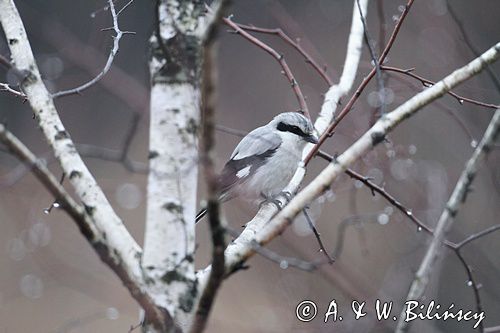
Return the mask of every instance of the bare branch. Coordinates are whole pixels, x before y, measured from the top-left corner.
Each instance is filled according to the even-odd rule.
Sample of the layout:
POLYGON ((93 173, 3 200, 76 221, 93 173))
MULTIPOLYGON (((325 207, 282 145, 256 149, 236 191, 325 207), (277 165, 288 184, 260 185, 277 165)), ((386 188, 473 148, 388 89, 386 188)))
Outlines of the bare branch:
POLYGON ((202 83, 201 101, 203 116, 202 127, 201 160, 203 165, 208 197, 207 209, 212 242, 212 269, 207 283, 203 289, 201 294, 190 331, 194 333, 201 332, 205 329, 217 292, 222 283, 225 273, 225 263, 224 250, 226 246, 225 237, 225 230, 222 222, 219 201, 219 195, 217 177, 214 166, 215 144, 215 123, 216 95, 216 40, 218 33, 218 24, 230 3, 230 0, 221 0, 216 3, 216 9, 204 35, 203 46, 202 83))
POLYGON ((318 64, 311 56, 308 52, 303 49, 299 42, 295 41, 285 33, 280 28, 270 29, 266 28, 256 27, 252 25, 248 25, 237 23, 239 27, 247 31, 266 34, 276 35, 288 44, 297 50, 304 58, 306 63, 310 64, 314 69, 329 86, 333 86, 333 81, 327 73, 325 69, 318 64))
POLYGON ((0 140, 9 150, 12 154, 29 167, 37 178, 56 199, 60 203, 60 207, 68 213, 78 225, 83 235, 92 243, 96 240, 97 231, 95 229, 91 220, 82 206, 75 202, 56 178, 48 169, 43 161, 38 159, 24 144, 0 123, 0 140))
POLYGON ((456 244, 456 249, 459 249, 469 243, 485 236, 494 232, 498 230, 500 230, 500 224, 496 224, 480 232, 470 235, 466 238, 460 242, 456 244))
POLYGON ((229 18, 223 18, 223 22, 235 30, 235 32, 239 34, 254 44, 268 53, 274 58, 276 59, 282 68, 284 73, 288 80, 297 98, 298 102, 300 106, 300 110, 306 117, 310 118, 308 107, 301 89, 298 82, 295 78, 293 74, 285 60, 284 56, 280 54, 275 50, 265 43, 251 35, 242 28, 238 24, 234 22, 229 18))
MULTIPOLYGON (((476 174, 480 164, 488 153, 498 134, 500 125, 500 108, 495 113, 490 122, 481 141, 468 161, 440 217, 435 230, 433 239, 423 259, 412 283, 408 294, 406 300, 418 300, 422 297, 432 273, 432 270, 440 254, 441 245, 446 233, 452 224, 461 204, 465 202, 469 188, 476 174)), ((397 332, 404 332, 410 327, 409 322, 405 322, 405 315, 402 311, 397 326, 397 332)), ((500 51, 500 42, 494 48, 489 50, 481 57, 477 59, 485 58, 485 54, 496 50, 497 58, 500 51)), ((483 68, 487 64, 481 64, 483 68)), ((450 85, 449 89, 453 88, 450 85)))
MULTIPOLYGON (((343 97, 347 95, 352 88, 358 70, 358 66, 360 61, 362 52, 363 34, 364 30, 360 18, 360 13, 357 9, 357 2, 354 0, 353 7, 353 11, 351 23, 351 28, 348 41, 345 59, 343 67, 343 71, 338 84, 331 86, 325 95, 324 101, 319 115, 315 122, 315 128, 320 134, 325 135, 328 127, 335 118, 337 107, 343 97)), ((363 12, 367 13, 368 1, 361 1, 360 4, 363 12)), ((314 148, 308 147, 303 154, 311 155, 314 148)), ((311 158, 306 157, 306 162, 311 158)))
POLYGON ((330 255, 326 249, 321 239, 320 234, 317 230, 310 217, 307 211, 307 207, 303 209, 304 216, 305 216, 310 228, 313 232, 320 247, 320 252, 322 252, 325 256, 329 263, 332 264, 335 260, 330 255))
POLYGON ((384 80, 382 74, 382 72, 380 68, 381 64, 377 58, 376 52, 372 44, 372 40, 369 33, 363 13, 362 9, 360 5, 359 0, 357 0, 357 4, 363 26, 364 35, 365 43, 368 47, 371 59, 375 68, 376 73, 376 77, 378 89, 378 94, 380 101, 380 113, 382 116, 385 112, 385 107, 386 107, 384 98, 382 94, 384 94, 384 80))
MULTIPOLYGON (((479 292, 479 285, 475 279, 472 270, 461 253, 459 247, 454 251, 457 256, 465 270, 468 278, 467 285, 473 288, 474 295, 476 303, 476 310, 478 314, 483 312, 481 299, 479 292)), ((482 321, 480 321, 478 327, 480 332, 484 332, 484 325, 482 321)))
POLYGON ((21 92, 11 88, 8 84, 4 83, 0 83, 0 91, 5 91, 15 96, 24 99, 22 100, 26 100, 26 96, 25 94, 21 92))
MULTIPOLYGON (((155 301, 159 308, 164 309, 183 326, 191 323, 200 290, 195 275, 194 257, 195 247, 195 220, 197 192, 198 164, 198 134, 200 122, 200 68, 202 51, 202 26, 200 19, 204 6, 202 2, 187 2, 179 0, 158 0, 156 7, 159 25, 150 40, 152 50, 149 65, 151 80, 149 138, 149 167, 147 191, 146 223, 144 239, 144 251, 141 262, 145 274, 151 282, 150 287, 154 294, 155 301)), ((145 321, 146 330, 155 324, 145 321)))
MULTIPOLYGON (((334 122, 330 123, 319 139, 319 141, 309 152, 309 153, 305 159, 306 165, 311 160, 320 148, 323 143, 332 135, 335 129, 342 120, 350 111, 357 100, 370 81, 376 74, 376 68, 374 67, 364 79, 348 102, 336 118, 334 122)), ((414 0, 409 0, 400 16, 397 23, 385 48, 378 60, 379 63, 384 63, 387 56, 394 43, 402 25, 410 9, 413 4, 414 0)))
POLYGON ((119 46, 120 40, 124 34, 124 32, 120 30, 118 23, 118 17, 122 12, 125 9, 133 2, 133 0, 129 1, 117 14, 113 0, 108 0, 109 7, 112 17, 113 23, 113 27, 111 28, 116 34, 113 38, 113 46, 109 54, 107 61, 102 70, 99 74, 89 81, 75 88, 61 91, 52 94, 52 97, 55 98, 76 94, 81 94, 85 90, 91 87, 101 80, 107 73, 110 69, 113 63, 114 59, 117 54, 119 50, 119 46))
MULTIPOLYGON (((381 69, 385 71, 390 71, 395 72, 409 76, 421 82, 424 87, 429 87, 435 84, 435 82, 424 78, 413 73, 413 69, 402 69, 394 67, 386 66, 381 66, 381 69)), ((451 91, 446 93, 452 96, 461 104, 465 102, 484 107, 494 109, 499 109, 500 105, 490 104, 491 103, 486 103, 461 96, 451 91)))
MULTIPOLYGON (((378 193, 407 217, 420 228, 432 234, 433 230, 420 220, 413 214, 411 210, 406 207, 398 200, 383 188, 377 185, 364 176, 351 169, 346 169, 345 173, 351 177, 360 181, 371 190, 372 194, 378 193)), ((317 156, 325 159, 330 162, 334 162, 334 157, 320 150, 317 156)))
MULTIPOLYGON (((450 16, 456 24, 466 44, 473 54, 473 55, 477 57, 480 55, 480 51, 476 48, 471 40, 463 23, 458 16, 454 9, 450 4, 450 0, 446 0, 447 8, 450 16)), ((495 86, 498 92, 500 93, 500 81, 493 71, 491 67, 489 66, 485 69, 492 82, 495 86)))
POLYGON ((385 43, 386 36, 387 24, 385 17, 384 6, 384 0, 377 0, 377 11, 379 23, 378 41, 379 45, 379 52, 382 54, 385 43))

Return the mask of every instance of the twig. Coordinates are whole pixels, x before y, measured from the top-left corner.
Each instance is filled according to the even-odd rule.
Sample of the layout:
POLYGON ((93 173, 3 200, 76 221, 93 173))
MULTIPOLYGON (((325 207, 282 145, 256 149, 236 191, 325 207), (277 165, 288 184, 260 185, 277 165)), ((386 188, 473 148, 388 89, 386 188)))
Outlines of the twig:
MULTIPOLYGON (((468 278, 467 285, 473 288, 474 295, 476 303, 476 309, 477 313, 483 312, 481 298, 479 292, 479 285, 475 279, 471 268, 466 261, 462 255, 459 248, 456 248, 454 252, 457 256, 465 270, 468 278)), ((480 321, 478 327, 480 332, 484 332, 484 325, 482 321, 480 321)))
POLYGON ((378 41, 379 45, 379 52, 382 53, 383 51, 383 47, 385 44, 387 25, 385 17, 383 0, 377 0, 377 11, 379 23, 378 41))
MULTIPOLYGON (((376 192, 383 197, 414 223, 415 223, 417 227, 428 232, 432 234, 433 230, 415 216, 410 209, 406 208, 402 203, 389 193, 383 188, 377 185, 370 180, 366 177, 362 175, 351 169, 346 169, 345 173, 351 177, 360 181, 371 190, 371 191, 374 196, 376 192)), ((334 158, 330 155, 323 151, 319 150, 317 156, 322 158, 330 162, 334 162, 334 158)))
MULTIPOLYGON (((433 239, 423 259, 412 283, 408 294, 406 300, 417 300, 421 298, 429 280, 435 263, 440 254, 441 244, 447 231, 452 224, 461 204, 465 202, 470 186, 482 161, 489 152, 492 145, 499 131, 500 121, 500 109, 495 112, 481 141, 468 161, 440 217, 435 230, 433 239)), ((405 315, 403 310, 400 316, 396 331, 403 332, 409 328, 410 323, 405 321, 405 315)), ((500 50, 500 42, 497 49, 500 50)))
POLYGON ((8 58, 2 55, 0 55, 0 64, 13 73, 19 81, 23 80, 24 79, 26 75, 25 72, 21 71, 14 66, 11 61, 8 60, 8 58))
MULTIPOLYGON (((60 204, 57 199, 55 199, 50 206, 44 209, 44 213, 49 215, 53 208, 59 208, 60 206, 60 204)), ((62 187, 65 177, 65 173, 63 172, 59 182, 59 183, 62 187)))
MULTIPOLYGON (((140 115, 134 112, 129 129, 126 134, 120 149, 113 149, 87 144, 75 144, 77 150, 82 157, 99 159, 104 161, 120 163, 126 170, 133 173, 146 174, 148 170, 147 164, 132 160, 128 155, 133 139, 137 133, 137 129, 140 119, 140 115)), ((8 176, 2 176, 0 179, 0 189, 4 187, 9 187, 16 183, 31 170, 23 164, 21 164, 10 170, 8 176)), ((49 165, 55 161, 54 155, 50 152, 46 152, 40 156, 42 156, 48 165, 49 165)))
POLYGON ((221 125, 215 125, 215 129, 221 132, 222 132, 236 136, 242 138, 248 134, 248 132, 235 129, 221 125))
POLYGON ((382 94, 385 94, 384 87, 384 82, 380 66, 381 63, 378 61, 376 53, 372 44, 372 40, 370 37, 367 27, 365 18, 360 5, 359 0, 356 0, 359 12, 360 12, 360 16, 363 26, 364 36, 365 42, 369 50, 370 56, 374 66, 375 66, 377 84, 378 92, 378 96, 380 103, 380 114, 383 115, 385 114, 385 96, 382 96, 382 94))
POLYGON ((324 68, 317 63, 308 52, 304 50, 302 46, 296 41, 295 41, 285 33, 279 28, 272 29, 266 28, 256 27, 252 25, 248 25, 237 23, 239 27, 247 31, 266 34, 276 35, 288 44, 297 50, 304 58, 306 63, 310 64, 316 71, 320 76, 329 86, 333 85, 333 81, 324 69, 324 68))
MULTIPOLYGON (((446 0, 447 6, 448 11, 451 17, 454 21, 459 29, 460 33, 461 33, 466 44, 469 48, 473 54, 473 55, 477 57, 481 54, 470 39, 466 29, 465 28, 462 21, 461 21, 453 8, 448 0, 446 0)), ((485 69, 495 87, 500 94, 500 81, 493 71, 491 67, 489 66, 485 69)))
POLYGON ((500 224, 496 224, 480 232, 471 235, 455 245, 456 250, 461 248, 467 244, 480 238, 485 236, 498 230, 500 230, 500 224))
MULTIPOLYGON (((256 253, 269 260, 278 264, 279 264, 280 268, 285 269, 289 267, 293 267, 301 270, 310 272, 315 270, 325 262, 317 261, 311 262, 292 257, 283 256, 265 247, 260 246, 257 242, 251 242, 251 246, 252 246, 256 253)), ((233 237, 238 237, 239 233, 236 231, 227 227, 226 228, 226 232, 233 237)))
POLYGON ((120 15, 125 9, 131 5, 134 0, 131 0, 126 4, 118 11, 117 16, 121 16, 120 15))
POLYGON ((90 219, 86 214, 82 206, 75 202, 56 178, 48 169, 43 161, 38 159, 24 144, 0 123, 0 140, 9 150, 13 155, 30 168, 35 176, 56 199, 60 203, 60 207, 68 213, 74 220, 86 238, 93 241, 95 238, 96 232, 90 219))
POLYGON ((133 332, 133 331, 142 326, 143 326, 144 322, 141 320, 140 322, 135 325, 131 325, 128 332, 129 333, 133 332))
MULTIPOLYGON (((353 95, 336 118, 335 121, 330 124, 325 132, 321 136, 318 143, 311 150, 305 159, 307 165, 320 148, 323 143, 332 135, 334 130, 342 120, 350 111, 362 92, 376 73, 376 69, 375 66, 363 80, 353 95)), ((378 60, 379 63, 383 63, 394 43, 402 25, 414 1, 415 0, 409 0, 400 16, 388 42, 378 60)))
POLYGON ((113 38, 113 46, 109 54, 108 58, 104 67, 99 74, 89 81, 75 88, 61 91, 52 94, 52 98, 57 98, 70 95, 77 94, 81 94, 85 90, 91 87, 101 80, 106 74, 112 66, 114 59, 119 50, 119 46, 120 40, 124 34, 124 32, 120 30, 118 23, 118 17, 121 12, 131 4, 133 0, 126 4, 117 14, 116 11, 115 6, 112 0, 108 0, 108 2, 113 22, 113 29, 116 35, 113 38))
POLYGON ((12 64, 10 62, 6 57, 0 54, 0 64, 6 68, 6 69, 10 69, 12 68, 12 64))
MULTIPOLYGON (((467 126, 463 120, 451 109, 439 101, 437 101, 433 104, 436 106, 442 111, 446 113, 453 118, 458 125, 468 137, 471 141, 475 139, 472 133, 467 126)), ((394 77, 395 80, 404 84, 408 87, 415 91, 422 91, 417 86, 401 77, 394 77)))
MULTIPOLYGON (((314 124, 315 128, 320 135, 324 135, 332 121, 334 121, 337 108, 340 104, 342 98, 348 94, 352 88, 357 75, 359 64, 361 58, 364 32, 360 18, 360 14, 357 8, 356 0, 354 0, 353 5, 351 25, 344 64, 342 73, 338 84, 331 86, 326 93, 324 99, 320 112, 314 124)), ((368 0, 362 0, 361 5, 365 13, 368 8, 368 0)), ((302 154, 308 156, 313 148, 308 145, 302 154)))
MULTIPOLYGON (((435 82, 431 81, 413 73, 413 69, 403 69, 394 67, 386 66, 381 66, 381 69, 385 71, 390 71, 395 72, 409 76, 415 79, 420 81, 424 87, 429 87, 435 84, 435 82)), ((446 93, 452 96, 461 104, 465 102, 484 107, 494 109, 499 109, 500 105, 490 104, 491 103, 486 103, 465 97, 457 94, 451 91, 449 91, 446 93)))
POLYGON ((24 100, 26 100, 26 96, 25 94, 21 92, 11 88, 8 84, 4 83, 0 83, 0 91, 5 91, 10 93, 17 97, 21 98, 24 100))
POLYGON ((322 252, 325 256, 329 263, 331 264, 336 261, 331 257, 325 247, 321 239, 320 234, 317 230, 312 221, 307 211, 307 207, 303 209, 304 216, 305 216, 308 223, 315 236, 320 247, 320 252, 322 252))
POLYGON ((234 31, 242 36, 254 44, 268 53, 274 58, 276 59, 282 68, 285 76, 286 76, 295 94, 297 99, 300 106, 300 110, 306 117, 310 118, 308 107, 301 89, 298 83, 288 65, 283 55, 279 53, 268 45, 247 32, 236 23, 229 18, 223 18, 223 22, 227 25, 231 27, 234 31))

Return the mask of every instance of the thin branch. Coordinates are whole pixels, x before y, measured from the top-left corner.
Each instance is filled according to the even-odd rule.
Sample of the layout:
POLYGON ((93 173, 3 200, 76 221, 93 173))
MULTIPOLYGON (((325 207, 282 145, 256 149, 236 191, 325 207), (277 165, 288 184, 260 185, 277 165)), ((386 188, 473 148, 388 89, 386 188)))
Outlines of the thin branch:
POLYGON ((12 71, 12 72, 15 76, 17 80, 21 81, 26 77, 26 73, 22 71, 21 71, 13 65, 11 61, 8 60, 8 58, 2 55, 0 55, 0 65, 4 66, 7 70, 12 71))
MULTIPOLYGON (((453 20, 456 24, 466 44, 469 48, 473 54, 473 55, 477 57, 481 54, 479 50, 475 47, 467 32, 467 30, 455 11, 449 0, 446 0, 447 8, 450 15, 453 20)), ((495 86, 498 92, 500 93, 500 81, 493 71, 489 65, 486 69, 488 75, 495 86)))
MULTIPOLYGON (((481 163, 489 152, 498 134, 500 125, 500 109, 498 109, 493 116, 489 124, 481 141, 474 151, 471 157, 468 161, 440 217, 435 230, 433 239, 423 259, 412 283, 406 299, 409 300, 418 300, 422 297, 432 273, 432 270, 440 254, 441 245, 446 233, 451 226, 458 211, 460 206, 465 202, 471 184, 481 163)), ((409 328, 410 323, 405 321, 405 314, 403 310, 400 316, 396 331, 403 332, 409 328)), ((497 53, 500 51, 500 42, 495 49, 497 53)), ((449 89, 453 88, 450 85, 449 89)))
POLYGON ((234 30, 234 31, 242 36, 249 41, 265 51, 278 61, 283 70, 284 74, 287 78, 297 98, 300 107, 300 111, 306 116, 310 118, 308 107, 301 89, 298 82, 295 78, 286 61, 283 55, 279 53, 268 45, 257 38, 253 36, 247 32, 236 23, 232 21, 229 16, 229 18, 223 18, 223 22, 234 30))
POLYGON ((112 0, 108 0, 109 8, 112 16, 113 26, 112 28, 116 34, 113 38, 113 46, 109 54, 108 58, 104 67, 99 74, 89 81, 75 88, 61 91, 52 94, 52 98, 57 98, 70 95, 77 94, 81 94, 85 90, 91 87, 100 81, 106 74, 110 69, 113 63, 115 57, 119 50, 120 44, 120 40, 124 34, 124 32, 120 30, 118 23, 118 17, 121 12, 131 4, 133 0, 126 4, 117 14, 116 11, 115 6, 112 0))
POLYGON ((455 245, 457 250, 469 243, 485 236, 498 230, 500 230, 500 224, 496 224, 480 232, 471 235, 455 245))
MULTIPOLYGON (((421 82, 424 87, 429 87, 435 84, 435 82, 431 81, 413 73, 413 69, 403 69, 394 67, 386 66, 381 66, 381 70, 387 71, 396 72, 413 78, 421 82)), ((495 110, 500 108, 500 105, 490 104, 491 103, 486 103, 465 97, 457 94, 451 91, 449 91, 446 93, 452 96, 461 104, 465 102, 487 108, 495 109, 495 110)))
POLYGON ((325 256, 328 261, 328 263, 332 264, 336 260, 330 256, 328 251, 326 249, 321 239, 320 234, 317 230, 310 217, 310 216, 307 211, 307 207, 303 209, 304 216, 305 216, 309 226, 313 232, 315 236, 320 247, 320 252, 322 252, 325 256))
POLYGON ((25 101, 26 100, 26 96, 25 94, 21 92, 11 88, 8 84, 4 83, 0 83, 0 91, 5 91, 17 97, 21 98, 25 101))
POLYGON ((94 242, 96 233, 92 222, 82 206, 75 202, 56 178, 48 169, 43 161, 39 159, 16 137, 0 123, 0 140, 9 150, 17 158, 24 164, 27 165, 35 176, 56 199, 60 204, 61 209, 65 210, 68 214, 75 221, 82 232, 89 241, 94 242))
POLYGON ((384 0, 377 0, 377 10, 379 25, 378 40, 379 48, 379 52, 382 53, 383 51, 383 47, 385 44, 387 25, 386 18, 385 20, 384 3, 383 5, 384 0))
POLYGON ((385 114, 385 97, 381 94, 385 94, 384 89, 384 81, 380 67, 380 63, 377 58, 376 52, 372 44, 372 40, 370 37, 365 18, 361 8, 359 0, 356 0, 359 12, 360 12, 360 16, 363 26, 364 35, 365 43, 368 47, 371 59, 375 67, 378 92, 378 97, 380 101, 380 113, 381 115, 385 114))
MULTIPOLYGON (((433 230, 420 220, 413 214, 411 210, 406 207, 398 200, 383 188, 379 186, 374 183, 368 178, 362 175, 351 169, 346 169, 345 173, 351 177, 360 181, 371 190, 371 191, 374 196, 376 192, 383 197, 391 204, 412 221, 417 227, 428 232, 432 234, 433 230)), ((334 162, 334 157, 320 150, 317 155, 317 156, 322 158, 330 162, 334 162)))
MULTIPOLYGON (((59 208, 60 206, 60 204, 57 199, 54 199, 54 200, 49 207, 45 208, 44 211, 45 214, 50 214, 53 208, 59 208)), ((62 173, 59 183, 62 187, 65 177, 65 173, 62 173)))
POLYGON ((118 11, 117 16, 121 16, 119 15, 130 6, 134 0, 131 0, 126 4, 118 11))
POLYGON ((4 56, 0 54, 0 65, 4 66, 7 69, 11 69, 12 67, 12 65, 8 59, 4 56))
MULTIPOLYGON (((109 162, 115 162, 120 164, 128 171, 132 173, 147 174, 148 168, 147 164, 137 161, 131 159, 128 155, 124 155, 124 149, 116 150, 118 149, 111 149, 88 144, 80 144, 76 143, 75 146, 80 155, 85 158, 92 158, 109 162)), ((23 164, 19 164, 8 172, 7 174, 0 177, 0 189, 12 186, 25 176, 31 169, 23 164)), ((41 155, 48 166, 56 160, 51 152, 47 151, 41 155)))
MULTIPOLYGON (((351 110, 354 104, 358 99, 362 92, 376 73, 376 69, 375 66, 363 80, 353 95, 336 118, 328 127, 319 139, 318 144, 314 145, 305 159, 306 164, 310 162, 321 146, 333 133, 335 129, 342 120, 351 110)), ((400 16, 397 23, 385 48, 378 60, 379 63, 384 63, 385 60, 394 43, 404 21, 410 9, 413 4, 414 0, 409 0, 400 16)))
POLYGON ((216 43, 219 23, 225 11, 230 6, 230 0, 221 0, 214 4, 216 8, 213 12, 213 17, 206 29, 203 40, 203 53, 201 102, 203 119, 202 124, 201 160, 203 165, 205 180, 207 184, 207 191, 208 199, 207 208, 212 244, 212 268, 207 283, 202 291, 195 314, 194 320, 190 330, 191 333, 201 332, 205 329, 215 298, 224 278, 225 272, 225 260, 224 251, 226 246, 225 237, 225 230, 222 222, 220 209, 217 176, 214 165, 215 145, 215 123, 216 95, 216 43))
MULTIPOLYGON (((316 120, 314 125, 319 134, 324 135, 332 122, 335 118, 336 112, 342 98, 347 95, 352 88, 357 74, 362 52, 363 39, 364 31, 361 23, 359 10, 357 10, 357 5, 356 0, 354 0, 353 5, 351 24, 343 70, 338 84, 331 86, 326 93, 324 99, 319 116, 316 120)), ((360 3, 365 13, 368 8, 368 0, 364 0, 360 3)), ((309 146, 304 151, 303 156, 309 156, 314 148, 309 146)))
MULTIPOLYGON (((465 259, 462 255, 459 248, 454 251, 457 256, 465 270, 468 278, 467 285, 473 288, 474 296, 476 303, 476 310, 478 314, 483 312, 482 304, 480 295, 479 290, 479 285, 475 279, 471 268, 468 264, 465 259)), ((482 321, 480 321, 478 327, 480 332, 484 332, 484 325, 482 321)))
MULTIPOLYGON (((293 267, 301 270, 310 272, 316 270, 319 266, 326 262, 319 261, 315 261, 311 262, 292 257, 283 256, 265 247, 260 246, 257 242, 252 242, 251 245, 256 253, 269 260, 273 262, 278 264, 282 269, 286 269, 289 267, 293 267)), ((231 229, 226 227, 226 232, 233 237, 238 237, 239 233, 231 229)))
MULTIPOLYGON (((465 123, 454 111, 444 104, 437 100, 434 104, 438 109, 448 114, 458 125, 463 131, 466 135, 471 141, 475 141, 475 138, 470 130, 465 123)), ((421 89, 410 82, 399 76, 395 76, 394 79, 404 84, 408 87, 415 91, 421 91, 421 89)))
POLYGON ((298 41, 295 41, 285 33, 279 28, 272 29, 266 28, 256 27, 252 25, 248 25, 237 23, 239 27, 247 31, 251 31, 253 32, 274 35, 276 35, 299 52, 304 58, 306 63, 310 64, 314 69, 320 76, 329 86, 333 86, 333 81, 324 68, 317 63, 307 51, 305 51, 298 41))

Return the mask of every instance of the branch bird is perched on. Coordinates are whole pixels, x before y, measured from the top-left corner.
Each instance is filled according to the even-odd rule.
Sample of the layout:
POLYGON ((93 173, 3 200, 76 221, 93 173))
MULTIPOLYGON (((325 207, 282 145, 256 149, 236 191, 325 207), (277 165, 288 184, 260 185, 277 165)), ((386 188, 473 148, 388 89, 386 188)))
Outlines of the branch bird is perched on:
MULTIPOLYGON (((271 200, 281 193, 285 187, 290 181, 297 169, 302 157, 302 150, 308 142, 316 144, 318 139, 314 132, 314 128, 310 120, 298 112, 286 112, 278 115, 266 125, 255 129, 245 136, 237 146, 231 155, 230 159, 225 165, 218 179, 219 193, 219 199, 222 203, 238 196, 250 201, 265 200, 271 200)), ((196 217, 196 223, 207 213, 206 209, 202 209, 196 217)))

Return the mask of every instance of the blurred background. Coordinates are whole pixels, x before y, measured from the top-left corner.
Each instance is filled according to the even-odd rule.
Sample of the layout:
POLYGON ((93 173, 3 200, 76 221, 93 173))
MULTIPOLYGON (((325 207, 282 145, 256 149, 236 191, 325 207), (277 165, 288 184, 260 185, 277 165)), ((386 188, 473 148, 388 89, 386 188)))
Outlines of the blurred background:
MULTIPOLYGON (((396 326, 393 320, 378 322, 374 316, 374 300, 394 301, 394 314, 399 312, 430 239, 396 209, 359 183, 344 176, 333 184, 332 189, 309 209, 326 247, 337 259, 333 265, 324 265, 315 272, 305 272, 255 256, 249 261, 250 269, 236 273, 222 285, 207 331, 214 332, 389 332, 396 326), (306 299, 317 302, 319 317, 306 324, 295 319, 295 305, 306 299), (332 298, 337 301, 343 321, 324 323, 324 314, 332 298), (368 316, 355 321, 349 307, 352 300, 367 301, 368 316)), ((48 215, 44 211, 54 199, 10 154, 0 151, 0 332, 125 332, 138 323, 138 306, 113 273, 101 262, 65 213, 54 208, 48 215)), ((65 126, 85 156, 85 161, 134 236, 141 244, 144 230, 146 179, 144 172, 131 172, 121 163, 91 157, 90 150, 122 151, 127 138, 132 138, 127 155, 141 168, 147 162, 149 86, 148 67, 148 40, 155 26, 153 1, 136 1, 120 16, 120 28, 137 33, 123 38, 112 69, 100 83, 82 94, 58 99, 56 103, 65 126)), ((389 137, 390 142, 380 145, 352 167, 389 191, 426 224, 434 226, 465 164, 494 112, 444 96, 401 125, 389 137)), ((449 0, 429 0, 415 2, 389 55, 387 65, 415 69, 415 73, 436 81, 474 58, 460 27, 480 53, 498 41, 500 35, 499 2, 487 0, 449 0)), ((110 31, 100 31, 112 25, 105 1, 16 0, 46 84, 52 92, 77 86, 95 76, 102 68, 112 44, 110 31)), ((298 110, 296 99, 276 61, 256 46, 223 28, 220 35, 218 124, 246 132, 269 121, 278 112, 298 110)), ((298 40, 305 50, 325 68, 336 83, 342 71, 353 6, 351 0, 261 0, 247 1, 235 0, 230 10, 236 22, 271 28, 279 27, 298 40)), ((474 181, 474 190, 461 209, 447 238, 456 242, 500 221, 498 150, 493 150, 474 181)), ((500 301, 500 234, 492 234, 466 246, 462 251, 481 287, 480 292, 486 327, 499 325, 500 301)), ((447 309, 450 304, 475 311, 475 301, 466 273, 454 253, 444 249, 444 260, 437 266, 426 294, 426 301, 435 300, 447 309)), ((46 158, 55 175, 61 175, 27 103, 2 91, 0 95, 0 120, 40 157, 46 158)), ((330 154, 340 153, 370 127, 380 104, 374 79, 324 148, 330 154)), ((259 35, 285 57, 304 92, 313 118, 318 114, 327 86, 297 52, 274 36, 259 35)), ((268 247, 282 255, 311 260, 324 258, 304 218, 300 216, 291 227, 268 247)), ((405 0, 371 1, 368 12, 368 28, 378 50, 390 33, 405 0)), ((392 110, 423 88, 419 81, 386 73, 386 110, 392 110)), ((456 89, 459 94, 482 101, 499 104, 500 95, 485 72, 456 89)), ((473 322, 415 320, 411 332, 470 332, 473 322)), ((236 201, 223 206, 230 225, 237 230, 253 216, 257 209, 236 201)), ((210 251, 207 224, 197 225, 197 267, 206 266, 210 251)), ((222 131, 217 134, 219 169, 240 138, 222 131)), ((373 66, 365 46, 354 88, 373 66)), ((307 180, 313 179, 327 164, 317 157, 309 166, 307 180)), ((0 82, 14 83, 12 74, 0 68, 0 82)), ((9 54, 2 34, 0 54, 9 54)), ((203 179, 200 179, 200 200, 204 198, 203 179)), ((499 74, 498 63, 490 68, 499 74)))

